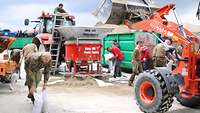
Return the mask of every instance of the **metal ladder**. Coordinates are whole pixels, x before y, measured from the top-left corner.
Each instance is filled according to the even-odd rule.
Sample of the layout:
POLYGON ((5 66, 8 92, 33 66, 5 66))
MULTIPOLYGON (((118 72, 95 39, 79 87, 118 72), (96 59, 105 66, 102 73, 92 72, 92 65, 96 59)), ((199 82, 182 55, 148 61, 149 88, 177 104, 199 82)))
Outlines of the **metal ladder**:
POLYGON ((51 71, 52 75, 55 75, 57 70, 58 70, 58 66, 59 58, 60 50, 62 42, 62 38, 60 34, 57 29, 57 27, 63 26, 65 18, 61 17, 63 16, 55 15, 54 17, 52 31, 53 40, 54 40, 53 44, 50 45, 50 47, 49 52, 51 53, 52 61, 52 66, 51 71))

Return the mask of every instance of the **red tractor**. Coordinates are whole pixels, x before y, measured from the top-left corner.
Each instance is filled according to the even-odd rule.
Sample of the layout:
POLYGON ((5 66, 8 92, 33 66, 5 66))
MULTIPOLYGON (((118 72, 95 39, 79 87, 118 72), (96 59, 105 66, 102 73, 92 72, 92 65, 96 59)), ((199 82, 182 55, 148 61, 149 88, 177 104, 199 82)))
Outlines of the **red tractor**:
POLYGON ((140 73, 134 82, 134 91, 137 103, 140 109, 144 112, 148 113, 167 112, 172 105, 174 97, 183 105, 189 107, 196 107, 200 105, 200 62, 199 41, 199 37, 183 27, 183 25, 172 22, 167 20, 164 16, 168 15, 169 11, 173 10, 176 17, 175 10, 175 4, 169 4, 156 11, 147 19, 136 23, 131 25, 127 23, 130 29, 133 29, 159 33, 166 37, 171 39, 177 42, 183 46, 181 58, 176 55, 177 64, 176 62, 176 68, 171 71, 166 68, 167 67, 156 68, 152 70, 148 70, 140 73))

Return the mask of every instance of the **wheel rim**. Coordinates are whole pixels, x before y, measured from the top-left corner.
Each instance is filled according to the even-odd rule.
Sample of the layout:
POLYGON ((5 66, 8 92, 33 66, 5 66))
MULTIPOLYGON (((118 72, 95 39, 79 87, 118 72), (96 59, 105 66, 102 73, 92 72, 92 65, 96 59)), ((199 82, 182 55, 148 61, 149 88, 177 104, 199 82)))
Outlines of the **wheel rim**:
POLYGON ((140 97, 142 101, 143 102, 147 104, 150 104, 154 102, 156 96, 154 87, 152 83, 148 81, 144 81, 141 85, 139 89, 140 93, 140 97))

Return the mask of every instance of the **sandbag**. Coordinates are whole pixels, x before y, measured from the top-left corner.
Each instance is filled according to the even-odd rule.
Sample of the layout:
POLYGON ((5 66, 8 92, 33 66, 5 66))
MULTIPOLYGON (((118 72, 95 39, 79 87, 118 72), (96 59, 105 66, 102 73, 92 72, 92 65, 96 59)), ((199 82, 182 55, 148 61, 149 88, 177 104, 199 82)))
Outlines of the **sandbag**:
POLYGON ((42 109, 42 113, 48 113, 48 100, 47 91, 45 89, 42 93, 43 104, 42 109))
POLYGON ((47 102, 48 104, 47 99, 47 91, 45 90, 40 93, 34 93, 34 97, 35 99, 32 111, 32 113, 48 113, 48 109, 47 105, 48 107, 47 102))

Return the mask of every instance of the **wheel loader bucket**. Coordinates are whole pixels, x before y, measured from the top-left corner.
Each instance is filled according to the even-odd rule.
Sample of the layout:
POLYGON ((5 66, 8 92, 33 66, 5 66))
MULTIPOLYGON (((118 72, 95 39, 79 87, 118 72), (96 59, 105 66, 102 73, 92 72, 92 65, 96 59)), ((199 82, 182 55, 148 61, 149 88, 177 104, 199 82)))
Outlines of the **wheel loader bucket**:
POLYGON ((97 17, 103 24, 114 24, 118 25, 123 23, 124 19, 130 18, 128 16, 129 12, 133 13, 133 16, 135 16, 131 19, 133 22, 138 19, 138 17, 143 19, 143 17, 142 16, 151 14, 153 11, 159 8, 158 5, 156 5, 154 0, 152 0, 149 2, 148 2, 149 0, 102 0, 102 1, 97 8, 93 13, 93 15, 97 17))

